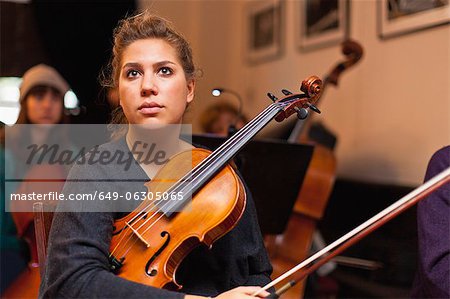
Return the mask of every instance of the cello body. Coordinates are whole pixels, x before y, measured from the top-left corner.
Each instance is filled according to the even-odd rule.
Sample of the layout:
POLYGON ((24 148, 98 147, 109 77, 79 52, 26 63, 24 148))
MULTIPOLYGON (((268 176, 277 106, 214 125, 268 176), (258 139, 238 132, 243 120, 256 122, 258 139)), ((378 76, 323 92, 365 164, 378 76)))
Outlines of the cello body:
MULTIPOLYGON (((334 154, 328 149, 316 144, 314 149, 312 158, 296 201, 286 229, 282 235, 266 238, 266 242, 274 270, 272 278, 277 277, 287 271, 300 262, 308 257, 312 243, 313 235, 316 229, 316 224, 322 217, 330 195, 333 188, 335 179, 336 161, 334 154)), ((282 298, 287 299, 297 299, 303 296, 305 285, 305 280, 296 285, 283 294, 282 298)))

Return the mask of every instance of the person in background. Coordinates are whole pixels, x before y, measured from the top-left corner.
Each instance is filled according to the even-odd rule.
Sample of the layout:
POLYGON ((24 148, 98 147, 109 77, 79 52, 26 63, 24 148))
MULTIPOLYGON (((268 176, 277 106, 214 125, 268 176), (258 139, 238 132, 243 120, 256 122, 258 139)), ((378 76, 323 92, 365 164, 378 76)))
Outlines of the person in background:
POLYGON ((64 112, 64 95, 70 88, 66 80, 52 67, 44 64, 40 64, 31 68, 24 74, 22 83, 20 89, 20 111, 16 124, 56 124, 69 123, 69 119, 64 112))
MULTIPOLYGON (((25 72, 20 89, 20 111, 16 124, 27 125, 46 125, 68 123, 69 119, 64 112, 64 95, 69 90, 69 86, 65 79, 52 67, 40 63, 25 72)), ((33 222, 32 213, 14 213, 5 212, 5 207, 11 203, 5 197, 5 182, 2 181, 0 226, 1 232, 1 293, 3 293, 6 289, 26 267, 31 255, 23 235, 28 231, 33 231, 33 222)), ((43 129, 37 127, 24 129, 21 125, 6 129, 9 143, 7 150, 3 147, 5 139, 5 128, 2 132, 2 146, 0 150, 3 161, 1 169, 3 180, 5 176, 5 167, 9 167, 6 173, 14 173, 14 177, 23 177, 26 173, 17 173, 21 171, 14 166, 17 159, 25 159, 21 154, 24 144, 29 142, 44 143, 49 137, 53 138, 51 130, 43 129)), ((15 190, 20 189, 21 185, 17 183, 15 190)), ((35 242, 28 239, 27 242, 35 242)))
MULTIPOLYGON (((447 183, 418 204, 417 211, 418 239, 418 247, 419 255, 418 266, 411 295, 414 298, 450 298, 450 183, 447 183)), ((425 181, 430 179, 450 166, 450 146, 446 146, 435 153, 430 160, 427 169, 425 177, 425 181)))
POLYGON ((227 103, 223 102, 208 107, 201 115, 200 120, 200 124, 202 131, 209 134, 213 134, 219 136, 226 137, 243 127, 248 121, 244 115, 239 115, 238 110, 233 106, 227 103))

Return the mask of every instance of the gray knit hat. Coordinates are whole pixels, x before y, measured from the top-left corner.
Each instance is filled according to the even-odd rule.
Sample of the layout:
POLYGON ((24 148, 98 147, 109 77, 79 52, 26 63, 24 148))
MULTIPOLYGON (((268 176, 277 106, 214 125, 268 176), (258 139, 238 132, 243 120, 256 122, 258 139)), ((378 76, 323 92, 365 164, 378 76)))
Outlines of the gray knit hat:
POLYGON ((54 68, 44 64, 40 64, 31 68, 24 74, 22 83, 20 87, 20 101, 24 100, 28 93, 33 87, 41 85, 46 86, 52 87, 60 91, 63 96, 70 88, 68 84, 65 80, 54 68))

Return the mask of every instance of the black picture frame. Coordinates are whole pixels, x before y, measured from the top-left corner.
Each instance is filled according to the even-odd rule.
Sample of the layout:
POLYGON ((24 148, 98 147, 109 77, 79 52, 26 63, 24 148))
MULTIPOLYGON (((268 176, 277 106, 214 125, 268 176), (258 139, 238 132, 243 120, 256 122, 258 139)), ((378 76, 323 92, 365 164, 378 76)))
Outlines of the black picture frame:
POLYGON ((378 13, 378 34, 381 39, 386 39, 431 28, 438 26, 445 25, 450 23, 450 0, 423 0, 419 1, 415 0, 379 0, 377 9, 378 13))
POLYGON ((349 28, 349 0, 304 0, 296 2, 296 10, 298 13, 296 38, 297 36, 297 44, 302 51, 307 51, 339 44, 345 40, 348 36, 349 28))
POLYGON ((246 37, 245 46, 246 58, 249 63, 257 63, 273 59, 281 56, 282 52, 282 44, 283 40, 282 35, 282 20, 283 6, 281 0, 261 0, 248 3, 246 11, 247 24, 245 37, 246 37))

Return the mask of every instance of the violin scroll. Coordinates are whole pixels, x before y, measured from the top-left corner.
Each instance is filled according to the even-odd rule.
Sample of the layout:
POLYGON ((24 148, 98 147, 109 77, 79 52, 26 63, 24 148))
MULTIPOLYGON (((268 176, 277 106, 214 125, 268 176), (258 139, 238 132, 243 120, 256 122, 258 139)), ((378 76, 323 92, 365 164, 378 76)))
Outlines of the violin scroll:
POLYGON ((300 119, 305 119, 308 115, 308 109, 311 108, 315 113, 320 113, 320 110, 314 105, 318 100, 322 93, 322 81, 319 77, 315 76, 311 76, 306 79, 302 81, 301 87, 300 89, 305 93, 299 94, 293 94, 285 90, 281 91, 286 95, 286 97, 279 99, 271 94, 269 96, 272 100, 276 99, 275 103, 284 104, 279 108, 283 109, 275 116, 275 121, 280 122, 287 118, 293 114, 296 113, 300 119))
POLYGON ((302 81, 301 87, 300 90, 304 92, 308 97, 310 102, 313 102, 310 104, 313 104, 318 100, 321 95, 322 89, 322 81, 319 77, 315 76, 311 76, 306 79, 302 81))

